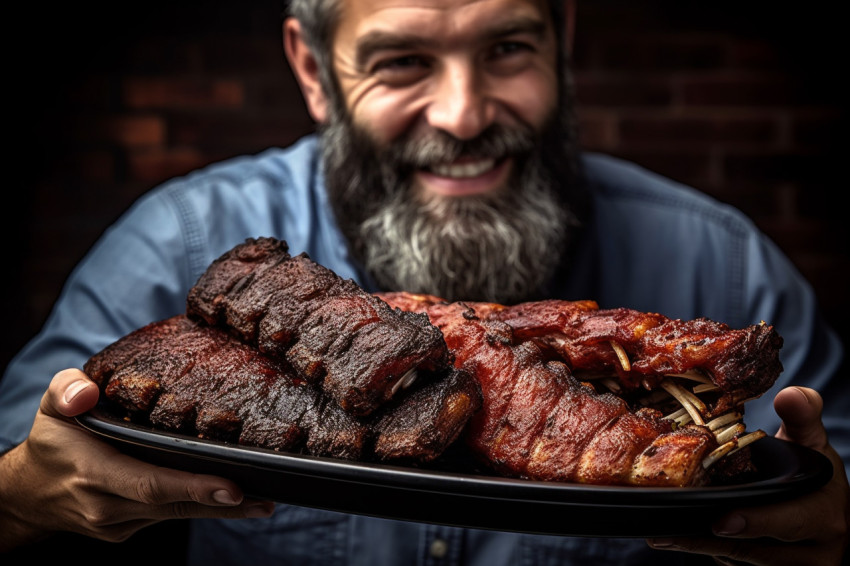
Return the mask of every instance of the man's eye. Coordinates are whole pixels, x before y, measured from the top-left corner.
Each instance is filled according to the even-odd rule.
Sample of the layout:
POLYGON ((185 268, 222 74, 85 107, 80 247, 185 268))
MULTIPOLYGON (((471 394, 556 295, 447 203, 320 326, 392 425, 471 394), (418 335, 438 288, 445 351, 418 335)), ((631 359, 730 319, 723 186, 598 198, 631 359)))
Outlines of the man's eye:
POLYGON ((373 73, 381 79, 388 83, 395 85, 399 85, 414 82, 426 73, 428 68, 428 63, 424 58, 414 55, 408 55, 406 56, 396 57, 379 62, 373 68, 373 73))
POLYGON ((410 55, 385 60, 378 63, 374 66, 374 71, 382 71, 387 70, 391 71, 395 70, 399 70, 403 71, 425 66, 425 62, 420 56, 410 55))
POLYGON ((490 72, 501 75, 507 76, 522 72, 531 65, 540 52, 531 44, 519 41, 502 41, 493 45, 486 57, 485 62, 490 72))
POLYGON ((516 41, 503 41, 494 46, 492 54, 495 57, 509 56, 514 54, 531 52, 532 50, 531 46, 525 43, 516 41))
POLYGON ((393 65, 399 67, 405 67, 424 66, 424 62, 421 57, 415 56, 406 56, 397 59, 392 62, 393 65))

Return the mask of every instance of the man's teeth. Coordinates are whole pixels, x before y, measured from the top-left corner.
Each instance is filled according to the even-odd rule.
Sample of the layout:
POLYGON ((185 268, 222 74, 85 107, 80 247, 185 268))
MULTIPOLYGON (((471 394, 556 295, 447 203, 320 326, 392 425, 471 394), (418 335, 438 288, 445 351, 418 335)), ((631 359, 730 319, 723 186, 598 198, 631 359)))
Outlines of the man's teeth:
POLYGON ((472 178, 483 174, 494 168, 496 162, 495 159, 483 159, 481 160, 462 163, 444 164, 437 164, 432 166, 431 170, 436 174, 443 177, 458 178, 472 178))

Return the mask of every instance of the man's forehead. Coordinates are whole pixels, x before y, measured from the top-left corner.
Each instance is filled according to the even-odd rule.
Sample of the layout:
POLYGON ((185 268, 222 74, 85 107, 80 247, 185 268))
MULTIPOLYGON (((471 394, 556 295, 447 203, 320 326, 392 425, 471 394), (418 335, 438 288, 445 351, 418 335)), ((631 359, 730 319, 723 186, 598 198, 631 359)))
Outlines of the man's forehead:
POLYGON ((471 35, 482 32, 487 26, 509 27, 512 20, 533 20, 549 24, 548 0, 341 0, 336 39, 356 42, 365 35, 378 31, 384 33, 398 32, 404 34, 416 33, 425 36, 436 34, 446 36, 452 32, 471 35))
POLYGON ((450 19, 463 15, 486 16, 491 17, 499 15, 509 17, 513 14, 533 15, 547 21, 549 15, 548 2, 553 0, 341 0, 338 24, 349 28, 383 21, 383 25, 390 27, 395 23, 399 24, 406 23, 400 18, 437 18, 442 17, 450 19))

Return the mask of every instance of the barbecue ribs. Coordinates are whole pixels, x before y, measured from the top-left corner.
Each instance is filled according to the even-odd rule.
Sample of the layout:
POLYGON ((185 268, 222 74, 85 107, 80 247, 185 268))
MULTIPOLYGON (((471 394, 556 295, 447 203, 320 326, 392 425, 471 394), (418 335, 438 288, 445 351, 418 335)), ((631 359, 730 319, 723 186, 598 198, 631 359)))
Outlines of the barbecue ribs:
POLYGON ((480 391, 475 380, 466 373, 451 368, 422 381, 368 417, 352 416, 324 393, 303 380, 283 358, 272 358, 221 329, 180 315, 146 326, 124 337, 90 358, 83 370, 100 386, 109 402, 123 409, 131 420, 166 430, 222 441, 282 451, 347 459, 426 463, 436 458, 456 439, 473 412, 480 406, 480 391))
MULTIPOLYGON (((545 300, 509 306, 479 302, 464 302, 483 320, 504 322, 510 326, 516 340, 533 340, 550 356, 564 361, 576 377, 585 380, 603 379, 619 395, 671 386, 670 375, 704 383, 701 389, 713 391, 709 406, 699 408, 703 417, 714 417, 726 412, 746 400, 760 396, 773 385, 783 369, 778 355, 784 341, 772 326, 760 324, 738 329, 704 318, 684 321, 625 308, 599 309, 594 301, 545 300)), ((430 295, 395 292, 377 294, 386 302, 402 310, 427 313, 438 327, 446 300, 430 295)))
MULTIPOLYGON (((765 436, 760 430, 745 436, 740 413, 711 414, 704 404, 701 412, 666 415, 654 407, 630 405, 623 397, 576 380, 571 369, 622 370, 619 357, 611 351, 610 340, 645 339, 653 321, 669 322, 653 314, 643 319, 644 328, 639 328, 640 313, 598 311, 594 302, 525 304, 511 316, 511 308, 487 303, 449 303, 433 296, 404 293, 377 294, 396 308, 426 313, 443 334, 458 366, 477 376, 484 395, 482 409, 474 415, 464 439, 480 459, 502 474, 535 479, 623 485, 683 486, 704 484, 732 473, 748 471, 746 444, 765 436), (588 341, 580 331, 595 327, 594 313, 602 313, 598 327, 606 328, 611 335, 590 333, 588 341), (553 344, 558 352, 580 352, 581 356, 553 358, 553 344), (633 321, 619 331, 611 319, 633 321), (734 452, 722 465, 708 471, 717 460, 734 452), (553 327, 558 334, 555 341, 547 334, 553 327), (571 339, 578 341, 578 345, 558 343, 571 339), (536 313, 539 329, 530 321, 536 313), (702 417, 717 417, 706 424, 702 417), (521 321, 516 327, 510 321, 521 321)), ((644 343, 642 352, 651 352, 650 345, 669 358, 684 359, 688 356, 658 339, 644 343)), ((643 363, 657 372, 667 371, 669 361, 659 354, 643 363)), ((652 383, 670 384, 659 374, 647 372, 639 383, 653 390, 652 383)), ((779 345, 775 342, 754 354, 773 358, 779 345)), ((686 333, 667 332, 665 339, 687 344, 686 333)), ((699 366, 707 356, 697 347, 698 358, 687 369, 699 366)), ((715 405, 715 410, 730 403, 733 396, 721 393, 726 402, 715 405)), ((764 366, 775 373, 778 361, 764 366)), ((732 376, 721 383, 737 383, 732 376)), ((717 347, 728 347, 727 340, 717 347)))
POLYGON ((438 371, 452 364, 441 333, 424 315, 393 310, 384 302, 366 292, 354 283, 315 263, 305 254, 290 256, 285 242, 269 238, 250 239, 227 252, 213 262, 190 291, 187 300, 187 315, 226 328, 242 340, 270 356, 284 357, 304 380, 317 384, 346 410, 356 415, 367 415, 389 400, 400 387, 411 382, 417 370, 438 371))

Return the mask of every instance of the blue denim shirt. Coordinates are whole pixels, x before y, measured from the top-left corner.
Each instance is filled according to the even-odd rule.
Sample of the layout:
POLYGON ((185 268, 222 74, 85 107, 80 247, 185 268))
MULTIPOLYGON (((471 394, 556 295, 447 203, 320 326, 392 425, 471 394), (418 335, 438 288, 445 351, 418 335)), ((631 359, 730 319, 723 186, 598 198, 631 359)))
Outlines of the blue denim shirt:
MULTIPOLYGON (((25 440, 40 399, 54 373, 67 367, 81 367, 89 356, 133 329, 184 311, 187 291, 214 258, 248 237, 273 236, 287 241, 293 254, 305 251, 316 261, 374 291, 350 255, 327 201, 315 138, 310 135, 289 148, 233 159, 173 180, 149 192, 111 226, 72 273, 42 331, 11 362, 0 384, 0 453, 25 440)), ((553 281, 553 298, 596 300, 603 307, 628 307, 684 319, 704 316, 739 327, 764 320, 775 325, 786 342, 781 356, 785 369, 773 391, 747 406, 747 427, 774 432, 780 424, 771 407, 774 392, 790 384, 807 385, 826 393, 825 421, 833 444, 847 463, 850 459, 850 397, 845 383, 833 378, 842 356, 840 341, 820 319, 812 290, 785 256, 738 211, 634 165, 601 155, 589 154, 582 158, 593 199, 593 213, 573 264, 561 280, 553 281)), ((416 564, 457 564, 491 566, 506 564, 642 564, 651 559, 655 564, 676 563, 682 556, 650 550, 642 540, 551 537, 462 529, 385 520, 282 505, 271 519, 231 521, 209 520, 193 522, 189 557, 192 564, 416 564)))

